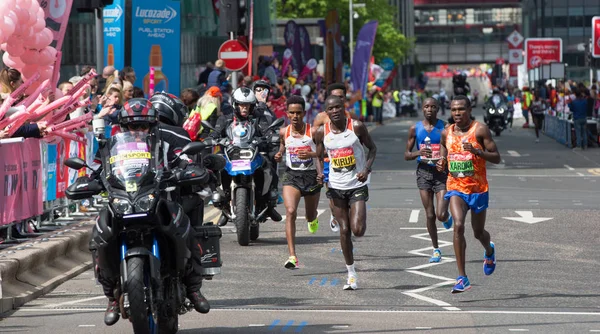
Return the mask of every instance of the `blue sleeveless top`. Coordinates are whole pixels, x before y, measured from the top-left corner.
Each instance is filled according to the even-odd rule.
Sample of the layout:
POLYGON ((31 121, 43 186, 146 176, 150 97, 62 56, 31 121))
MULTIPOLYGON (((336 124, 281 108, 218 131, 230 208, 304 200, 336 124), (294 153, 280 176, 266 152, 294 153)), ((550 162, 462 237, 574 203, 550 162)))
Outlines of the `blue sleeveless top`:
MULTIPOLYGON (((425 128, 422 121, 417 122, 415 127, 416 137, 417 149, 420 149, 421 145, 424 145, 424 141, 426 137, 429 137, 433 152, 431 160, 435 161, 439 159, 440 157, 439 151, 440 149, 441 134, 445 127, 444 121, 438 119, 437 122, 430 133, 425 128)), ((421 162, 421 157, 418 157, 416 161, 421 162)))

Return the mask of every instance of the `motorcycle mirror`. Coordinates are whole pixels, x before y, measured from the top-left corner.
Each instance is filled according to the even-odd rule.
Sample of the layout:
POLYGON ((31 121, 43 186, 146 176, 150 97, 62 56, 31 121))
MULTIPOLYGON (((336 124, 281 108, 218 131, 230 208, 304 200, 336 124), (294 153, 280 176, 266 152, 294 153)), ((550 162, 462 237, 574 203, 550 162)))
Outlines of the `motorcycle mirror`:
POLYGON ((210 123, 205 120, 202 120, 201 122, 202 126, 211 130, 211 131, 215 131, 216 130, 210 123))
POLYGON ((269 127, 269 129, 272 129, 280 127, 284 124, 284 119, 282 118, 277 118, 269 127))
POLYGON ((191 142, 184 147, 182 151, 183 154, 187 154, 194 155, 199 153, 203 150, 208 146, 206 143, 202 142, 191 142))
POLYGON ((87 164, 81 159, 77 157, 70 157, 72 158, 68 158, 65 162, 65 165, 72 169, 78 170, 82 168, 87 167, 87 164))

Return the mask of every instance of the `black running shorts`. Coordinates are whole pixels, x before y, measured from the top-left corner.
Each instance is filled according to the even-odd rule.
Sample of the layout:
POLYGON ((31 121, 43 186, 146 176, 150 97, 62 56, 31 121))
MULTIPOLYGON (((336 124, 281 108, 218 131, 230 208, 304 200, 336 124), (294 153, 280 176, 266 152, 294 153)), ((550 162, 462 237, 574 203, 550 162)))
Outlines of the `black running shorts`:
POLYGON ((306 170, 302 171, 298 170, 294 170, 287 168, 282 178, 282 186, 291 186, 297 189, 301 192, 301 196, 308 196, 316 194, 320 192, 322 186, 318 184, 317 179, 317 174, 316 170, 306 170))
POLYGON ((366 185, 355 189, 345 190, 341 190, 330 188, 326 191, 327 198, 332 199, 338 199, 347 200, 350 207, 354 202, 363 201, 367 202, 369 198, 368 187, 366 185))
POLYGON ((416 178, 418 189, 423 190, 433 191, 435 193, 446 190, 447 173, 437 171, 436 166, 432 166, 425 163, 418 163, 416 174, 416 178))

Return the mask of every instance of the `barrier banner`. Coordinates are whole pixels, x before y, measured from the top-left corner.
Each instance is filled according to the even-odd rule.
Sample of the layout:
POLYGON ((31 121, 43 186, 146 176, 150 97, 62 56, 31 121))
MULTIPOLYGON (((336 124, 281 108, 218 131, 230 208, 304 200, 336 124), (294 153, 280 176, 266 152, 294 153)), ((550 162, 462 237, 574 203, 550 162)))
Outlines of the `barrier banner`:
MULTIPOLYGON (((65 147, 67 147, 67 154, 66 159, 73 157, 81 157, 80 143, 76 141, 69 141, 69 145, 65 147)), ((79 175, 79 172, 70 168, 64 165, 65 171, 66 169, 67 181, 66 187, 71 186, 69 185, 74 184, 79 175)))
POLYGON ((57 157, 56 162, 56 179, 57 183, 56 188, 56 198, 65 198, 65 191, 67 187, 68 172, 67 169, 69 168, 64 165, 64 161, 68 158, 66 148, 70 146, 70 140, 66 139, 61 139, 56 146, 57 157))
POLYGON ((40 141, 41 164, 41 182, 42 198, 43 202, 47 200, 47 192, 48 186, 47 188, 48 174, 48 144, 44 141, 40 141))
POLYGON ((57 156, 57 150, 56 145, 49 144, 47 147, 47 162, 46 166, 47 176, 46 201, 54 201, 57 197, 57 182, 56 178, 57 156))
POLYGON ((16 220, 15 216, 16 212, 15 207, 17 202, 20 200, 19 195, 19 191, 21 186, 22 166, 20 159, 19 160, 21 145, 19 144, 0 145, 0 156, 5 157, 16 157, 16 159, 2 159, 2 167, 0 170, 0 184, 2 191, 0 194, 0 225, 4 225, 16 220))
POLYGON ((40 146, 39 140, 33 139, 27 139, 22 145, 21 157, 22 165, 22 183, 20 200, 13 209, 17 211, 16 216, 17 220, 29 218, 43 213, 43 201, 42 180, 42 168, 40 146))

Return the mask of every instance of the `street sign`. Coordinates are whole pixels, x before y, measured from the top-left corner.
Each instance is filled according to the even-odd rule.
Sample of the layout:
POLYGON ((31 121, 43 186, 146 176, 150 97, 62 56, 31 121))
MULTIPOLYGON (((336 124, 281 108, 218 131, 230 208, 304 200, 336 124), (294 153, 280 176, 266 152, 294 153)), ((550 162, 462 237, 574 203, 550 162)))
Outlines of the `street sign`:
POLYGON ((544 217, 534 217, 532 211, 515 211, 516 214, 520 216, 521 217, 503 217, 501 218, 506 219, 525 223, 530 224, 534 224, 545 221, 553 219, 554 218, 544 217))
POLYGON ((592 52, 592 57, 596 58, 600 58, 600 16, 596 16, 592 18, 592 47, 591 54, 592 52))
POLYGON ((218 51, 218 58, 224 61, 225 68, 231 71, 238 71, 242 69, 247 65, 248 61, 248 49, 246 45, 236 40, 228 40, 223 43, 220 47, 218 51))
POLYGON ((523 62, 523 53, 522 49, 509 49, 508 52, 508 58, 509 64, 522 64, 523 62))
POLYGON ((545 64, 558 62, 562 62, 562 38, 529 38, 525 40, 525 49, 526 53, 527 69, 533 69, 545 64))
POLYGON ((515 30, 508 36, 507 41, 509 43, 509 47, 514 48, 519 48, 520 45, 524 40, 523 36, 517 31, 515 30))

